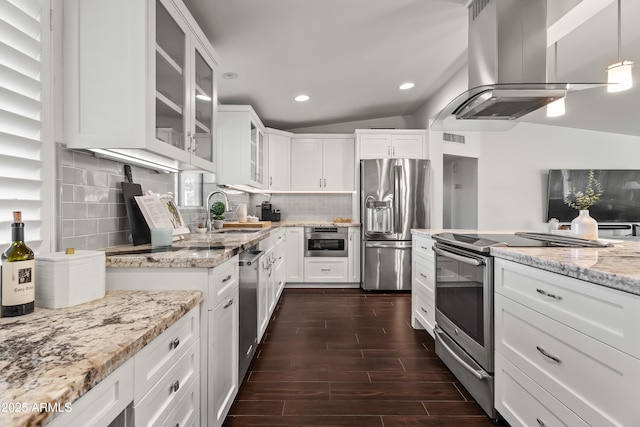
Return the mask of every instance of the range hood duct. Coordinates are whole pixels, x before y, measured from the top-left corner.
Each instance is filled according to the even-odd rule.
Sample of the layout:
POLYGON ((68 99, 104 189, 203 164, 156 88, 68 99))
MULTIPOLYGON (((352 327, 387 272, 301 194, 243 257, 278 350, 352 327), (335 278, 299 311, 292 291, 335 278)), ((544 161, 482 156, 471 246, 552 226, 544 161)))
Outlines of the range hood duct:
POLYGON ((565 97, 568 91, 597 87, 603 84, 547 83, 547 68, 546 64, 547 50, 547 0, 473 0, 468 7, 469 18, 468 49, 469 90, 455 98, 439 113, 431 127, 432 130, 509 130, 517 124, 517 119, 558 99, 565 97))

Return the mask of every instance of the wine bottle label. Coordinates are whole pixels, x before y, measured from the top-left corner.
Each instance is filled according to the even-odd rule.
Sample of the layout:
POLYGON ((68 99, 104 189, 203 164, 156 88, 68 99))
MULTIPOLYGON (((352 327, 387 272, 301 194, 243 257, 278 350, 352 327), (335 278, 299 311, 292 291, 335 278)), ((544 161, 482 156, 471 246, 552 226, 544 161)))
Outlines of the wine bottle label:
POLYGON ((29 303, 34 301, 35 297, 34 279, 35 265, 35 260, 26 260, 28 261, 7 262, 3 262, 2 266, 1 297, 1 302, 2 306, 10 306, 29 303))

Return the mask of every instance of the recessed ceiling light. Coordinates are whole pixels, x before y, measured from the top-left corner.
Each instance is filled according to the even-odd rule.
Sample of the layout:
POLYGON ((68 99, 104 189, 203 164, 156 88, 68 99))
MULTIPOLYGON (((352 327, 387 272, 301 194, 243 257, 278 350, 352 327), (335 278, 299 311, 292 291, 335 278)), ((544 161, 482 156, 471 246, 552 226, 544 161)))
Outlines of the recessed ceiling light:
POLYGON ((416 85, 414 83, 410 82, 406 82, 399 86, 399 89, 402 90, 407 90, 412 88, 416 85))
POLYGON ((299 95, 294 98, 296 102, 304 102, 309 100, 311 98, 307 95, 301 94, 303 95, 299 95))
POLYGON ((228 80, 236 79, 238 76, 238 74, 233 72, 225 72, 227 73, 223 73, 222 76, 225 79, 230 79, 228 80))

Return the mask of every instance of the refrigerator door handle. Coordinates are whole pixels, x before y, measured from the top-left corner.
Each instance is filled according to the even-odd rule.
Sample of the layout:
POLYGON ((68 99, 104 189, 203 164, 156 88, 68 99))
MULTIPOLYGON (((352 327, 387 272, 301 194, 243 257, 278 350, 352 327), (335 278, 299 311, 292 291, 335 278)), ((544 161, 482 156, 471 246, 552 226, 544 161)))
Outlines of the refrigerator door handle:
POLYGON ((401 200, 400 193, 401 195, 401 188, 402 166, 397 163, 394 167, 394 213, 394 225, 395 229, 392 231, 395 233, 400 233, 402 229, 402 213, 400 208, 401 200))

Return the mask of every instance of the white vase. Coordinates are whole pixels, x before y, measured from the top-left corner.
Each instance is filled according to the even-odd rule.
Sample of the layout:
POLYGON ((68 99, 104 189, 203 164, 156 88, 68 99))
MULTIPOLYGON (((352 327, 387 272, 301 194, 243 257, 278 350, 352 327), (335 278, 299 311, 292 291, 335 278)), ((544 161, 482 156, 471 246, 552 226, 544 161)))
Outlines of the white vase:
POLYGON ((589 239, 598 239, 598 226, 597 221, 590 216, 588 210, 579 210, 579 216, 572 220, 571 225, 571 233, 577 237, 589 239))

